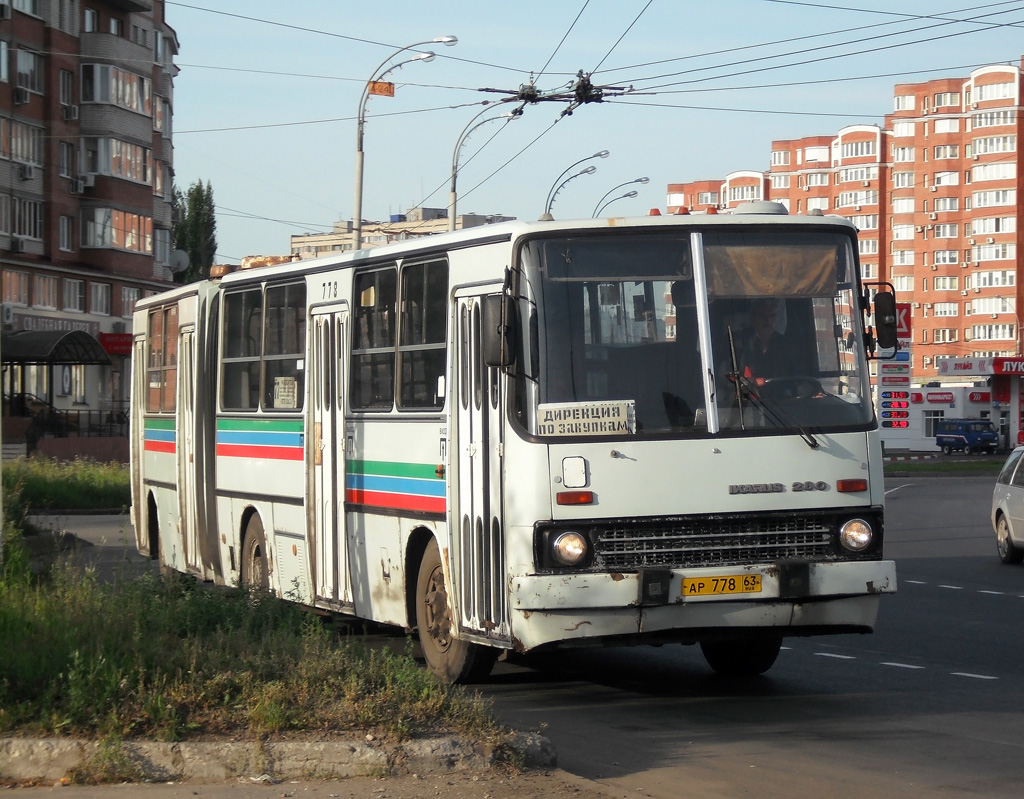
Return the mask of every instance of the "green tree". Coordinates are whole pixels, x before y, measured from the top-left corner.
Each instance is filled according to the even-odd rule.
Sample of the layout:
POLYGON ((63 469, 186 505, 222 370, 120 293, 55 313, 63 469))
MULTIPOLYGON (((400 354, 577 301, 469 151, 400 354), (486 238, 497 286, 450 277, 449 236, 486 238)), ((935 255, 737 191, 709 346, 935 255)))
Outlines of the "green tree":
POLYGON ((174 218, 178 220, 174 227, 174 247, 187 252, 189 262, 188 268, 175 276, 176 280, 186 283, 207 278, 217 250, 216 229, 216 212, 212 188, 208 180, 204 186, 202 180, 196 180, 184 195, 176 186, 173 193, 174 218))

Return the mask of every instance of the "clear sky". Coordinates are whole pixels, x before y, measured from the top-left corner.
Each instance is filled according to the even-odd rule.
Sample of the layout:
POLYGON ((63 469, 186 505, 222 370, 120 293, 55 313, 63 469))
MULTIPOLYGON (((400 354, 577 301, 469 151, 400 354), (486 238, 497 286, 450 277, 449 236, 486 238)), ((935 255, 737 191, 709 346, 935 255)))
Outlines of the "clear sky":
POLYGON ((544 211, 546 198, 567 167, 603 149, 611 153, 568 172, 595 165, 598 171, 571 180, 559 193, 551 211, 559 219, 591 217, 600 202, 636 189, 638 198, 615 200, 605 214, 631 215, 666 206, 666 184, 723 177, 736 169, 767 170, 772 140, 832 134, 848 124, 879 123, 892 108, 893 85, 960 76, 989 63, 1019 64, 1024 50, 1024 0, 973 4, 927 0, 827 0, 818 3, 780 0, 461 0, 373 3, 344 0, 228 0, 168 2, 165 20, 177 31, 180 47, 174 102, 175 182, 183 191, 196 180, 210 181, 217 207, 218 262, 234 263, 247 254, 287 254, 290 234, 328 232, 334 222, 353 215, 357 115, 362 89, 381 63, 397 64, 420 52, 435 51, 434 61, 406 63, 387 77, 396 83, 395 97, 371 97, 366 106, 363 218, 379 221, 417 206, 446 208, 455 145, 466 128, 523 105, 501 102, 532 81, 542 97, 570 91, 581 69, 603 93, 603 100, 571 109, 567 101, 549 100, 525 105, 522 116, 511 122, 498 118, 472 130, 458 159, 459 213, 499 214, 534 220, 544 211), (399 49, 445 35, 457 36, 458 45, 427 44, 389 59, 399 49), (647 176, 649 184, 617 186, 647 176))

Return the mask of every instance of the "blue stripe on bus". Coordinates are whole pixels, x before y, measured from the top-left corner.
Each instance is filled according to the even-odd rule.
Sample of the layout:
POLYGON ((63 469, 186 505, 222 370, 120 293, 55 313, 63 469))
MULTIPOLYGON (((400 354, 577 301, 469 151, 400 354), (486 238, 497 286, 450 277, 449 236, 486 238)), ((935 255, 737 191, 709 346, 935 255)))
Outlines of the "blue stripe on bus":
POLYGON ((216 440, 218 444, 257 445, 264 446, 303 447, 303 433, 244 431, 235 431, 217 430, 216 440))
POLYGON ((445 496, 446 485, 443 481, 435 480, 421 480, 406 478, 387 477, 348 473, 346 477, 346 488, 359 490, 439 497, 445 496))
POLYGON ((176 434, 174 430, 163 430, 151 428, 145 428, 145 440, 161 441, 170 442, 174 442, 176 438, 176 434))

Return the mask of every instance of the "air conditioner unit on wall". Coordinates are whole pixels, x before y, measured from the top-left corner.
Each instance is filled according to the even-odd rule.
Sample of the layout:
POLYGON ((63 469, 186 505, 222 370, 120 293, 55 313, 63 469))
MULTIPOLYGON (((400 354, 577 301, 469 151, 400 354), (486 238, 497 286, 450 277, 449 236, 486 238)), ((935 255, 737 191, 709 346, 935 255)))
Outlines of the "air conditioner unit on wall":
POLYGON ((20 253, 24 252, 24 243, 23 239, 16 237, 11 237, 10 242, 9 248, 12 253, 20 253))
POLYGON ((76 194, 82 194, 84 191, 84 182, 81 178, 71 180, 71 193, 76 194))
POLYGON ((34 179, 35 175, 35 169, 33 164, 27 163, 19 164, 18 172, 20 180, 26 181, 34 179))
POLYGON ((961 293, 961 296, 968 296, 968 292, 969 293, 967 290, 963 290, 959 293, 961 293))
POLYGON ((2 3, 0 6, 0 20, 6 20, 11 18, 11 6, 7 3, 2 3))
POLYGON ((936 212, 933 212, 929 214, 929 218, 932 220, 937 220, 937 216, 938 216, 936 212))
POLYGON ((993 237, 988 237, 985 241, 989 244, 993 244, 995 240, 994 239, 993 237))
POLYGON ((30 95, 28 89, 21 87, 16 87, 13 94, 14 104, 19 105, 28 104, 30 95))
POLYGON ((88 173, 80 176, 83 186, 87 188, 95 186, 95 174, 88 173))
POLYGON ((71 121, 78 120, 79 116, 79 107, 76 105, 65 105, 63 108, 63 113, 65 121, 71 121))
POLYGON ((14 309, 12 304, 5 302, 0 307, 0 322, 2 322, 3 327, 8 328, 12 326, 14 322, 14 309))

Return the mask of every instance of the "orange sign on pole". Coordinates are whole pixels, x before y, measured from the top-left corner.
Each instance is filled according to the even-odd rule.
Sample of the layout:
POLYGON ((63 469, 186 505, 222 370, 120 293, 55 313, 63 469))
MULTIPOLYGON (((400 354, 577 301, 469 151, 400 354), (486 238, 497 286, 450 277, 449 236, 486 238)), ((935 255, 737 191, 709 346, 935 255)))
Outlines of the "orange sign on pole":
POLYGON ((370 81, 368 85, 369 93, 371 95, 393 97, 395 88, 393 83, 384 81, 370 81))

